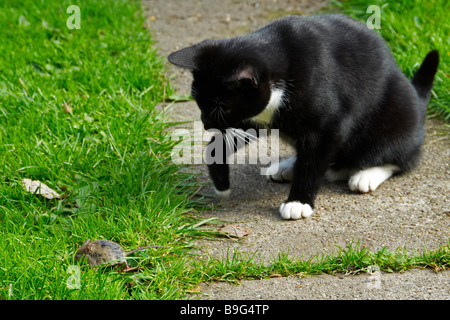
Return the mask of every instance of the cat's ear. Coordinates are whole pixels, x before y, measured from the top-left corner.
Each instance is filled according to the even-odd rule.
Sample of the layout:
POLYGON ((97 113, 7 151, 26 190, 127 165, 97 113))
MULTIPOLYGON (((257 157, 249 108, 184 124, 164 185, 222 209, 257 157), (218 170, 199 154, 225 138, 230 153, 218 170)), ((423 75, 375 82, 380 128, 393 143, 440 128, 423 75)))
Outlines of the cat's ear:
POLYGON ((257 73, 254 67, 250 65, 242 65, 234 71, 231 77, 227 79, 226 83, 227 82, 231 84, 250 84, 252 87, 257 88, 259 84, 257 73))
POLYGON ((198 68, 196 62, 196 57, 198 53, 198 50, 194 47, 196 46, 193 46, 185 48, 179 50, 172 53, 168 56, 168 61, 177 66, 183 68, 191 70, 195 70, 198 68))
POLYGON ((181 49, 172 53, 168 57, 168 61, 177 66, 183 68, 193 71, 198 69, 198 65, 197 58, 198 56, 205 46, 210 45, 215 41, 211 40, 205 40, 201 42, 192 46, 181 49))

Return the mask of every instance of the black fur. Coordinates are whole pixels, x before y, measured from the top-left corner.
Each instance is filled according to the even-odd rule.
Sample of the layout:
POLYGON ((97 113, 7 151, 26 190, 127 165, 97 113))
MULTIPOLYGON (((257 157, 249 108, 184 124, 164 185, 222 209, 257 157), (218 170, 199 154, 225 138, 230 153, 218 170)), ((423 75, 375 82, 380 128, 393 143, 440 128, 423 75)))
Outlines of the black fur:
MULTIPOLYGON (((273 118, 270 128, 280 130, 293 144, 297 151, 293 182, 287 201, 299 201, 313 206, 321 181, 327 169, 362 169, 385 164, 393 164, 400 168, 401 173, 416 167, 424 137, 424 120, 434 76, 437 69, 439 57, 436 51, 430 52, 414 77, 412 83, 404 76, 382 38, 363 24, 343 15, 319 15, 310 17, 289 16, 278 20, 250 34, 229 39, 207 40, 169 55, 169 62, 191 70, 193 74, 192 94, 201 109, 205 129, 216 128, 222 131, 230 127, 246 129, 259 126, 249 119, 263 111, 270 98, 272 87, 277 86, 285 90, 285 102, 273 118)), ((210 174, 217 190, 229 190, 228 165, 223 163, 209 164, 210 174)))

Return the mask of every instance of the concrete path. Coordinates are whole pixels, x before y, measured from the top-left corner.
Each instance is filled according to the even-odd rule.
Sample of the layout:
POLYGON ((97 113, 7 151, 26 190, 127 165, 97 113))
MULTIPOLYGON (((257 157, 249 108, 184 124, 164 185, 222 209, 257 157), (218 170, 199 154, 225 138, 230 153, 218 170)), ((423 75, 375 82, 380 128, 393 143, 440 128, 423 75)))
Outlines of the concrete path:
MULTIPOLYGON (((415 250, 420 253, 424 249, 432 250, 448 243, 450 235, 450 173, 449 169, 450 149, 450 135, 442 135, 447 129, 443 120, 431 119, 426 122, 427 133, 422 162, 418 169, 406 175, 393 178, 384 183, 373 193, 364 195, 354 194, 349 191, 346 183, 324 185, 316 201, 317 209, 311 218, 295 221, 284 221, 279 218, 278 207, 287 197, 289 185, 270 182, 259 173, 261 165, 231 165, 232 194, 230 199, 225 201, 213 197, 213 202, 220 205, 221 210, 204 212, 204 217, 215 217, 252 232, 239 241, 232 241, 225 239, 203 240, 198 242, 200 252, 220 258, 229 249, 252 253, 257 251, 266 263, 282 252, 289 252, 290 256, 307 258, 317 253, 333 254, 338 246, 345 248, 349 241, 358 241, 373 252, 385 247, 391 250, 405 247, 410 254, 415 250)), ((237 286, 226 283, 210 283, 202 285, 200 299, 450 299, 450 271, 436 273, 430 270, 413 270, 402 274, 394 273, 363 274, 355 276, 334 276, 330 275, 280 278, 265 280, 242 281, 241 285, 237 286)), ((288 14, 311 14, 327 9, 328 1, 289 1, 281 0, 251 1, 219 0, 197 1, 147 0, 143 2, 148 16, 148 25, 161 55, 167 56, 171 52, 209 38, 215 39, 233 36, 255 30, 276 18, 288 14)), ((191 73, 168 65, 168 74, 179 95, 190 94, 191 73)), ((172 115, 173 119, 198 121, 201 115, 194 101, 174 104, 172 115)), ((200 174, 200 180, 209 183, 200 193, 213 194, 205 165, 193 166, 189 168, 200 174)), ((282 158, 291 155, 293 151, 283 143, 280 148, 282 158)), ((193 129, 194 125, 186 124, 186 128, 193 129)), ((424 57, 417 57, 419 63, 424 57)))

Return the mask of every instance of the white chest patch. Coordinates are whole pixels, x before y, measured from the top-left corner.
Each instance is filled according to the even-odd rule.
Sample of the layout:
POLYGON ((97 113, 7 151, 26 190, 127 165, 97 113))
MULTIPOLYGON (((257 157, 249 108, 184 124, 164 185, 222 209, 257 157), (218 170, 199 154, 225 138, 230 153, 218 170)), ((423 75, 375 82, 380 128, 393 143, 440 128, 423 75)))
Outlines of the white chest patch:
POLYGON ((283 103, 284 90, 279 88, 272 88, 271 92, 271 96, 269 101, 266 107, 262 112, 255 116, 250 119, 256 122, 261 125, 265 126, 269 126, 271 123, 274 115, 278 109, 283 103))

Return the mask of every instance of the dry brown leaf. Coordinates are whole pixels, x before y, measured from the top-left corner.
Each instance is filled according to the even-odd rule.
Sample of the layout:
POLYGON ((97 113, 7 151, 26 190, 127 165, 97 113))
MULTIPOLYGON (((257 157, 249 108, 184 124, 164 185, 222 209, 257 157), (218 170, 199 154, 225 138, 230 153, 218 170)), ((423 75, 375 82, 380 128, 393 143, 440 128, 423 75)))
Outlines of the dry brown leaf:
POLYGON ((251 234, 251 230, 249 229, 244 228, 237 225, 236 225, 228 224, 230 225, 226 225, 220 229, 219 228, 219 232, 224 234, 228 236, 234 237, 241 238, 249 234, 251 234))
POLYGON ((188 290, 189 293, 201 293, 201 289, 202 290, 200 285, 193 287, 188 290))
POLYGON ((26 178, 22 180, 22 184, 28 192, 35 194, 39 194, 48 199, 60 199, 61 197, 57 192, 48 187, 48 186, 37 180, 32 180, 26 178))
POLYGON ((70 104, 69 105, 70 99, 68 102, 64 102, 63 105, 64 112, 68 113, 72 113, 73 111, 73 109, 70 104))

